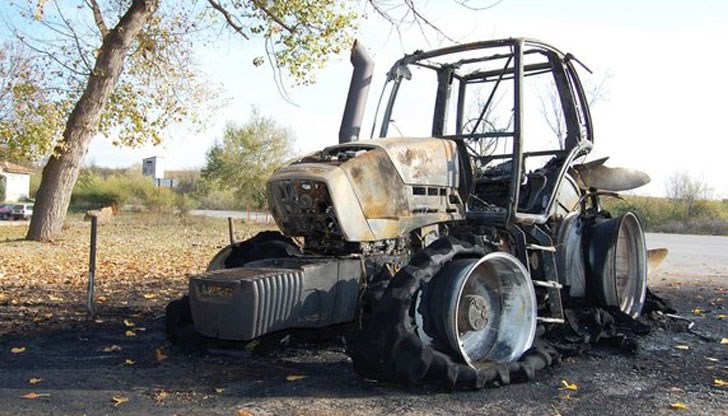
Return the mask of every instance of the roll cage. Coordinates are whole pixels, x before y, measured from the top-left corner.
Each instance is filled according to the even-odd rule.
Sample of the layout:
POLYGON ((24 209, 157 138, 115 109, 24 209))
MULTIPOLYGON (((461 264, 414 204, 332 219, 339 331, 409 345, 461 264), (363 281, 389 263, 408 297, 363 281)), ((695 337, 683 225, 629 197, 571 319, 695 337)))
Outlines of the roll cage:
MULTIPOLYGON (((400 135, 406 135, 395 122, 395 114, 413 110, 409 108, 398 108, 398 102, 402 100, 402 87, 412 80, 414 71, 421 69, 435 73, 434 93, 434 102, 432 106, 430 136, 457 141, 461 158, 461 194, 467 202, 467 216, 472 220, 501 223, 544 223, 552 212, 560 187, 573 160, 591 151, 593 140, 592 123, 585 94, 573 64, 574 57, 540 41, 520 37, 464 44, 425 52, 419 51, 403 57, 391 67, 377 107, 377 114, 387 95, 379 130, 379 137, 388 137, 395 131, 400 135), (524 93, 529 87, 528 82, 532 77, 547 81, 552 86, 551 109, 558 119, 558 142, 544 148, 530 149, 526 146, 532 138, 524 120, 538 116, 524 111, 524 93), (494 107, 505 101, 511 108, 507 125, 498 127, 491 119, 494 107), (525 172, 526 161, 538 158, 549 160, 537 169, 525 172), (545 202, 533 204, 538 197, 545 202)), ((415 123, 423 123, 424 113, 415 123)), ((372 129, 372 137, 377 128, 376 123, 372 129)))

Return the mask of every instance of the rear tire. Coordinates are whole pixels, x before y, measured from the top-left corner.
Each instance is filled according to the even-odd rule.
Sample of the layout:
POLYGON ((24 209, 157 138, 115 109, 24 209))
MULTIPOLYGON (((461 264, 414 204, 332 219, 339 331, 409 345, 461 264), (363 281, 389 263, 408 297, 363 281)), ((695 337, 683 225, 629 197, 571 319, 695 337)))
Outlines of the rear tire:
POLYGON ((381 295, 377 293, 365 293, 362 306, 364 310, 371 308, 372 312, 362 316, 361 326, 346 335, 348 353, 352 359, 355 371, 365 377, 382 380, 418 384, 443 384, 451 388, 468 389, 479 389, 488 384, 508 384, 512 376, 532 379, 536 371, 550 365, 558 358, 558 352, 538 342, 517 361, 505 364, 494 364, 488 368, 476 369, 455 360, 450 356, 427 345, 418 337, 414 311, 418 296, 442 267, 457 257, 480 257, 486 254, 485 248, 449 237, 437 240, 413 258, 410 264, 396 274, 381 295))

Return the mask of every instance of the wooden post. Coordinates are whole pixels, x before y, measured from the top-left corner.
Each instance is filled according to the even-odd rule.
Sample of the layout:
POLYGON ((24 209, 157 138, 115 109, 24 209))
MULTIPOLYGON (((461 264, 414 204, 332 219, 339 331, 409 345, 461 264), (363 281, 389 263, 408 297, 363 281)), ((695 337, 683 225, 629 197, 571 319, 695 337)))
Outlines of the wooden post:
POLYGON ((233 244, 234 242, 234 234, 233 219, 232 217, 228 217, 229 232, 229 236, 230 244, 233 244))
POLYGON ((91 216, 91 225, 90 248, 89 269, 88 276, 87 299, 87 310, 90 318, 95 317, 94 290, 95 292, 95 269, 96 257, 97 235, 97 216, 91 216))

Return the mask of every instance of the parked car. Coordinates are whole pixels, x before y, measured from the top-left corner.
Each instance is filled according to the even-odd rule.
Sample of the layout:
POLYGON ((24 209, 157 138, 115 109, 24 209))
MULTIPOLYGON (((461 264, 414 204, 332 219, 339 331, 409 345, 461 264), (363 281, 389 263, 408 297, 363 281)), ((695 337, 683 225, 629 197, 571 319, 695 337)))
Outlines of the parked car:
POLYGON ((33 204, 15 204, 12 208, 12 218, 15 220, 28 220, 32 216, 33 212, 33 204))
POLYGON ((0 220, 7 220, 11 218, 13 205, 9 204, 0 204, 0 220))

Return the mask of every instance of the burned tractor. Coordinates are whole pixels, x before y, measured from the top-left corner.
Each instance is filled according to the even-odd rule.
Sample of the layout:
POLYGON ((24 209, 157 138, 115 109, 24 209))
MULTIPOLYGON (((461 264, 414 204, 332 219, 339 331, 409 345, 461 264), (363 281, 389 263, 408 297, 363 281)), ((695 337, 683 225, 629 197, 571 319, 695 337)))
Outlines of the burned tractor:
POLYGON ((604 166, 605 159, 583 163, 594 142, 587 97, 577 74, 578 59, 542 42, 521 38, 478 42, 407 55, 392 65, 376 111, 382 115, 371 130, 376 139, 358 140, 372 69, 371 61, 360 44, 352 50, 353 75, 338 144, 300 158, 277 170, 267 183, 268 202, 280 232, 266 232, 224 248, 212 260, 206 272, 190 277, 189 296, 168 305, 167 324, 172 337, 188 315, 197 333, 214 338, 249 341, 279 331, 345 324, 347 348, 357 372, 368 377, 414 383, 431 382, 476 389, 490 382, 508 382, 511 376, 530 376, 559 357, 541 335, 566 324, 568 311, 604 307, 630 317, 639 317, 646 295, 647 251, 639 218, 632 212, 614 218, 600 205, 601 196, 642 186, 650 180, 643 172, 604 166))

